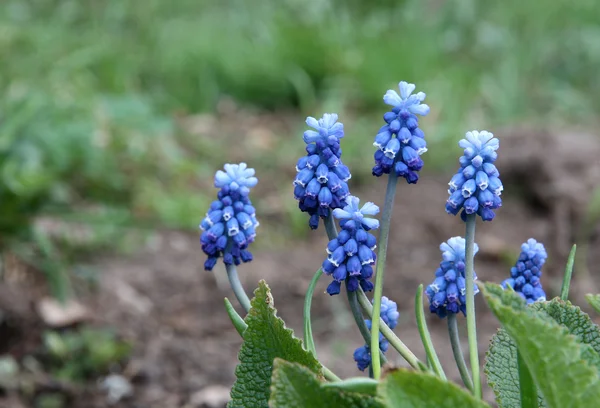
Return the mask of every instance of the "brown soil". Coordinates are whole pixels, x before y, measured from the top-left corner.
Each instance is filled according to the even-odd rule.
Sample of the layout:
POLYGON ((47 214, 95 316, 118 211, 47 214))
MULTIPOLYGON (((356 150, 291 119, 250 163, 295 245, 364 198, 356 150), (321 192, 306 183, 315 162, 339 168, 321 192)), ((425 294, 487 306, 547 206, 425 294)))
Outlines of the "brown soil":
MULTIPOLYGON (((135 349, 131 360, 122 371, 134 384, 134 395, 113 406, 120 407, 146 407, 169 408, 211 406, 206 395, 226 399, 226 388, 232 385, 241 340, 229 321, 223 306, 223 297, 228 296, 236 306, 233 295, 224 280, 224 270, 218 267, 213 274, 202 270, 203 258, 196 235, 167 231, 154 236, 142 251, 134 256, 100 260, 97 266, 102 271, 100 291, 95 295, 83 299, 94 311, 100 322, 115 327, 125 337, 134 341, 135 349)), ((425 174, 416 186, 401 184, 398 191, 391 232, 384 294, 398 302, 401 313, 400 322, 395 331, 420 358, 424 355, 414 319, 414 295, 418 284, 429 284, 440 259, 439 243, 453 236, 464 234, 464 223, 444 213, 448 175, 425 174)), ((554 208, 557 201, 534 192, 525 197, 512 194, 509 188, 495 222, 478 224, 476 240, 481 250, 476 257, 476 270, 480 280, 498 282, 505 278, 522 242, 531 236, 547 244, 549 258, 542 281, 550 297, 559 292, 566 255, 562 242, 572 242, 577 236, 576 224, 582 217, 581 200, 572 201, 567 194, 561 196, 573 217, 557 220, 556 214, 564 210, 554 208)), ((303 242, 284 241, 274 249, 260 244, 260 234, 254 261, 239 268, 240 276, 247 290, 252 290, 260 279, 265 279, 271 288, 280 315, 301 338, 303 296, 309 281, 322 262, 326 240, 323 229, 319 229, 303 242)), ((328 283, 324 277, 317 288, 313 304, 313 328, 319 356, 328 367, 343 377, 362 375, 356 368, 352 359, 353 350, 362 344, 343 297, 330 297, 323 291, 328 283)), ((446 322, 429 315, 428 324, 443 365, 453 379, 458 380, 447 338, 446 322)), ((480 357, 482 361, 490 338, 499 326, 479 296, 477 303, 480 357)), ((105 397, 93 383, 83 392, 75 395, 70 406, 90 408, 107 406, 105 397)), ((571 298, 582 305, 582 294, 600 290, 599 282, 578 271, 585 268, 577 268, 571 298)), ((522 176, 527 160, 520 164, 510 163, 514 171, 502 167, 505 186, 527 186, 533 179, 522 176)), ((381 204, 386 183, 379 181, 370 188, 363 188, 359 195, 381 204)), ((587 264, 598 270, 600 252, 591 250, 587 264)), ((267 242, 276 240, 264 224, 259 231, 267 242)), ((391 350, 388 355, 393 364, 404 365, 391 350)), ((598 248, 598 233, 592 235, 590 248, 598 248)), ((491 392, 487 390, 487 399, 492 400, 491 392)), ((459 320, 464 332, 464 318, 459 320)))

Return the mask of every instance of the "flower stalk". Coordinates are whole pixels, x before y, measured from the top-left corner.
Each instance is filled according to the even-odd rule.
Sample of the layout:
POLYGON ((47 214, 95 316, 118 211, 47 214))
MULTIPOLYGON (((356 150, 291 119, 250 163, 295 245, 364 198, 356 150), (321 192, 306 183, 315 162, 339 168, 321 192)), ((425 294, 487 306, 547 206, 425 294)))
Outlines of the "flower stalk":
POLYGON ((251 307, 250 300, 243 287, 239 279, 236 266, 233 264, 226 264, 226 269, 228 278, 232 289, 238 301, 244 310, 247 312, 249 311, 251 307))
MULTIPOLYGON (((379 329, 382 334, 389 342, 392 347, 397 350, 400 355, 415 369, 421 371, 422 367, 426 367, 402 341, 381 318, 379 324, 379 329)), ((359 288, 358 293, 358 297, 359 303, 363 311, 368 317, 372 319, 374 309, 363 290, 359 288)))
POLYGON ((469 391, 473 392, 473 384, 465 361, 460 342, 459 332, 458 331, 457 318, 455 313, 448 314, 448 326, 449 336, 454 357, 456 363, 462 380, 464 384, 469 391))
POLYGON ((481 399, 482 395, 477 339, 475 308, 474 301, 474 245, 476 218, 476 214, 470 214, 466 216, 466 228, 465 269, 466 291, 466 309, 467 327, 470 359, 473 382, 473 392, 476 397, 481 399))
MULTIPOLYGON (((377 255, 376 272, 372 324, 371 341, 370 343, 371 349, 378 347, 381 310, 381 300, 382 296, 387 248, 395 195, 397 184, 397 176, 395 172, 391 172, 389 175, 384 204, 384 208, 382 216, 381 229, 379 239, 379 247, 377 255)), ((381 375, 379 356, 375 353, 372 357, 372 362, 375 379, 379 379, 381 375)))

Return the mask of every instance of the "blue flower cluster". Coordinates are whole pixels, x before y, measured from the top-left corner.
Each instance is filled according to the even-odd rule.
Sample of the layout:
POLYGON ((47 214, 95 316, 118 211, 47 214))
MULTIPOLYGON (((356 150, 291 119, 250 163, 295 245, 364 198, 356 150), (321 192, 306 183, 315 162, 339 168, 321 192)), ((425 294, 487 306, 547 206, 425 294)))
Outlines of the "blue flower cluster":
POLYGON ((379 220, 365 217, 367 215, 376 215, 379 211, 379 207, 369 201, 359 209, 359 198, 350 195, 346 200, 346 207, 333 210, 333 216, 339 219, 341 230, 336 238, 332 239, 328 244, 327 251, 329 255, 322 265, 323 272, 327 275, 331 275, 333 280, 326 290, 331 295, 340 294, 341 282, 345 281, 350 292, 358 289, 359 283, 364 291, 371 291, 374 287, 370 280, 373 274, 372 266, 375 262, 376 255, 374 251, 376 247, 376 237, 367 231, 379 228, 379 220))
POLYGON ((499 140, 493 137, 492 133, 485 131, 474 131, 466 132, 466 137, 459 142, 459 146, 464 148, 464 154, 459 160, 461 167, 448 183, 450 187, 448 191, 450 195, 445 206, 447 213, 455 215, 462 209, 461 218, 466 222, 466 215, 477 214, 485 221, 491 221, 495 215, 493 210, 501 207, 502 203, 500 196, 503 186, 499 178, 499 173, 494 164, 497 158, 496 151, 499 147, 499 140))
MULTIPOLYGON (((399 315, 397 308, 397 304, 383 295, 381 306, 381 318, 383 319, 387 326, 393 329, 397 326, 399 315)), ((370 345, 365 345, 358 348, 354 351, 353 356, 359 370, 364 371, 371 363, 370 345)), ((389 347, 389 343, 380 332, 379 345, 380 350, 385 353, 389 347)), ((371 330, 371 320, 364 320, 369 330, 371 330)))
POLYGON ((422 92, 412 94, 417 86, 403 81, 399 83, 400 96, 395 90, 388 90, 383 99, 385 103, 392 106, 392 110, 383 116, 386 123, 379 131, 375 138, 374 145, 379 149, 374 153, 375 165, 372 170, 373 175, 378 177, 384 174, 388 174, 393 170, 400 177, 404 177, 408 183, 415 184, 418 180, 418 172, 423 166, 423 161, 420 157, 427 149, 423 131, 418 126, 418 115, 424 116, 428 114, 430 110, 429 106, 422 103, 427 95, 422 92))
POLYGON ((541 269, 547 258, 547 253, 542 243, 538 243, 535 239, 531 238, 526 242, 521 245, 521 252, 518 260, 515 266, 511 268, 511 277, 502 282, 502 287, 506 289, 508 285, 513 288, 515 292, 525 299, 528 304, 546 300, 546 295, 542 287, 540 279, 541 275, 541 269))
POLYGON ((252 260, 252 255, 248 250, 248 245, 254 241, 256 235, 255 228, 259 225, 255 215, 255 210, 248 196, 250 189, 258 183, 254 169, 248 168, 245 162, 238 164, 224 164, 225 171, 217 171, 214 181, 214 186, 221 189, 218 193, 218 200, 213 201, 207 214, 199 227, 204 231, 201 235, 202 250, 208 257, 204 265, 205 270, 212 270, 219 257, 223 257, 223 262, 227 265, 233 264, 237 265, 241 262, 248 262, 252 260))
POLYGON ((340 139, 344 137, 343 124, 338 122, 338 114, 324 114, 323 118, 318 120, 312 117, 307 117, 306 124, 316 130, 306 130, 303 137, 306 144, 307 155, 299 159, 296 166, 297 173, 294 183, 294 196, 299 202, 300 211, 307 212, 310 216, 309 223, 310 229, 318 229, 319 217, 326 218, 329 214, 330 210, 342 207, 344 201, 349 194, 347 182, 351 177, 349 169, 341 161, 340 139))
MULTIPOLYGON (((445 242, 440 245, 443 260, 435 273, 435 280, 425 289, 430 303, 430 311, 437 314, 441 318, 445 318, 448 313, 457 313, 460 311, 466 315, 465 254, 465 239, 461 237, 454 237, 445 242)), ((474 243, 474 254, 478 253, 478 245, 474 243)), ((476 285, 473 292, 476 294, 480 291, 476 285)), ((477 279, 475 272, 474 279, 477 279)))

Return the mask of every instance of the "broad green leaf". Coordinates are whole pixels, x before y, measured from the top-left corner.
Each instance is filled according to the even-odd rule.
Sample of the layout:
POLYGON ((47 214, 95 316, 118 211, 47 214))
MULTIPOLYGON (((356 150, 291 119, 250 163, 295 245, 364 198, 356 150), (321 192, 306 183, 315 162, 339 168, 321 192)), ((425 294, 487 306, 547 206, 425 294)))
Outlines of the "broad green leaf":
POLYGON ((600 294, 586 294, 585 297, 587 301, 594 310, 598 313, 600 313, 600 294))
MULTIPOLYGON (((560 311, 553 306, 549 308, 550 313, 542 313, 535 309, 543 306, 526 307, 524 301, 513 292, 505 291, 497 284, 481 285, 483 294, 490 308, 502 324, 507 333, 514 341, 548 407, 553 408, 584 407, 596 406, 600 398, 600 379, 594 361, 591 365, 586 359, 594 360, 596 354, 591 345, 579 343, 576 335, 570 334, 568 329, 558 324, 551 316, 556 315, 563 319, 572 314, 577 315, 575 311, 560 311)), ((583 327, 576 330, 584 337, 589 339, 594 337, 588 329, 583 327)), ((577 317, 576 321, 584 322, 586 320, 577 317)))
POLYGON ((386 407, 391 408, 485 408, 489 406, 455 384, 443 380, 432 374, 402 369, 398 369, 386 375, 379 386, 378 395, 386 407))
MULTIPOLYGON (((496 400, 500 408, 520 408, 520 395, 516 345, 504 329, 500 329, 492 339, 487 355, 484 369, 489 383, 496 395, 496 400)), ((529 307, 549 317, 566 328, 570 334, 575 335, 578 342, 582 344, 583 349, 583 358, 592 364, 598 366, 598 361, 600 350, 600 330, 580 308, 573 305, 569 302, 564 302, 556 298, 551 301, 535 303, 529 307)), ((546 406, 540 396, 539 401, 540 406, 546 406)))
POLYGON ((283 321, 276 316, 276 310, 273 305, 273 299, 268 286, 265 282, 261 281, 251 302, 251 308, 244 320, 248 326, 243 333, 244 342, 239 353, 240 364, 236 368, 236 381, 231 392, 231 400, 227 407, 262 408, 267 407, 270 391, 272 369, 274 359, 278 357, 288 361, 302 364, 321 377, 321 366, 311 353, 304 349, 300 340, 294 337, 292 329, 287 329, 283 321))
POLYGON ((323 385, 313 372, 297 363, 292 363, 276 358, 274 366, 271 389, 271 397, 269 401, 269 407, 274 408, 330 408, 334 407, 357 408, 384 408, 384 406, 371 395, 328 386, 334 383, 323 385))

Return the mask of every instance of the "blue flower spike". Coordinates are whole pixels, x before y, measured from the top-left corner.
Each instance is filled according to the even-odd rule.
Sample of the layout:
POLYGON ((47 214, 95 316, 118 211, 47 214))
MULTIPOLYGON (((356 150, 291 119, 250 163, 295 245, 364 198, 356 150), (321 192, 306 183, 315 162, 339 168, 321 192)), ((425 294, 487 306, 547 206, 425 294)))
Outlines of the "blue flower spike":
POLYGON ((307 155, 299 159, 296 166, 297 173, 294 183, 294 196, 299 202, 300 210, 309 214, 309 227, 317 230, 320 218, 325 218, 329 216, 331 210, 342 207, 346 198, 350 195, 347 182, 351 177, 349 169, 341 161, 340 139, 344 137, 343 123, 338 122, 338 114, 331 114, 324 114, 322 118, 318 120, 312 117, 306 118, 306 124, 313 129, 304 132, 303 138, 306 144, 307 155))
POLYGON ((329 242, 327 248, 328 258, 321 264, 324 274, 331 276, 333 280, 327 289, 327 293, 335 295, 340 293, 342 282, 346 281, 349 291, 357 291, 359 284, 364 291, 372 291, 373 285, 370 280, 373 274, 373 265, 377 256, 374 251, 376 247, 376 237, 367 231, 379 228, 379 223, 377 219, 366 217, 376 215, 379 211, 379 207, 369 201, 359 208, 359 198, 352 196, 348 196, 345 201, 345 207, 333 209, 333 216, 340 220, 341 230, 337 237, 329 242))
POLYGON ((459 160, 461 167, 449 182, 449 196, 445 208, 448 214, 456 215, 461 211, 461 218, 466 221, 466 215, 475 214, 480 216, 483 221, 491 221, 495 216, 494 210, 502 206, 502 201, 500 197, 503 190, 503 186, 500 180, 498 171, 494 164, 497 158, 496 151, 499 147, 499 140, 487 131, 474 131, 466 132, 465 139, 460 140, 459 144, 464 150, 464 154, 459 160))
MULTIPOLYGON (((426 289, 426 293, 430 303, 430 312, 437 314, 440 318, 444 318, 450 313, 458 313, 459 311, 466 315, 466 296, 465 263, 465 239, 461 237, 453 237, 439 246, 442 253, 442 261, 439 268, 436 271, 434 280, 426 289)), ((478 247, 476 243, 474 246, 474 254, 478 253, 478 247)), ((479 291, 478 288, 475 284, 474 290, 476 295, 479 291)), ((478 278, 474 273, 474 280, 478 278)))
POLYGON ((254 169, 247 167, 246 163, 238 164, 224 164, 224 171, 220 170, 215 173, 214 186, 221 189, 217 195, 217 200, 213 201, 207 214, 199 226, 203 231, 200 239, 203 251, 208 257, 204 265, 205 270, 212 270, 220 257, 223 261, 227 266, 233 264, 238 265, 242 262, 248 262, 252 260, 252 255, 247 246, 254 241, 256 234, 255 230, 259 225, 255 214, 255 210, 249 198, 249 192, 258 182, 254 169))
MULTIPOLYGON (((393 301, 384 296, 382 298, 381 317, 391 330, 397 326, 399 315, 397 308, 397 304, 393 301)), ((371 365, 371 354, 369 345, 365 345, 358 348, 354 351, 353 356, 359 370, 363 371, 371 365)), ((380 332, 379 346, 380 350, 384 353, 389 349, 389 343, 380 332)), ((365 320, 368 329, 371 330, 371 320, 365 320)))
POLYGON ((377 177, 395 171, 398 177, 404 177, 408 183, 413 184, 418 181, 418 171, 422 168, 424 163, 420 156, 427 151, 427 147, 423 132, 418 126, 418 119, 417 115, 426 116, 430 110, 429 106, 423 103, 427 95, 421 91, 413 95, 416 85, 403 81, 399 83, 399 93, 389 89, 383 97, 384 102, 392 107, 391 111, 383 115, 386 125, 381 127, 373 144, 379 149, 374 153, 375 165, 372 170, 372 174, 377 177))
POLYGON ((547 258, 547 253, 542 243, 537 242, 535 239, 531 238, 526 242, 521 245, 521 252, 515 266, 510 270, 511 277, 503 281, 501 285, 505 289, 509 286, 524 299, 529 304, 540 301, 546 301, 546 295, 542 287, 540 279, 542 271, 541 270, 547 258))

